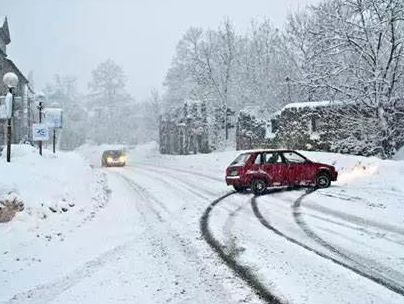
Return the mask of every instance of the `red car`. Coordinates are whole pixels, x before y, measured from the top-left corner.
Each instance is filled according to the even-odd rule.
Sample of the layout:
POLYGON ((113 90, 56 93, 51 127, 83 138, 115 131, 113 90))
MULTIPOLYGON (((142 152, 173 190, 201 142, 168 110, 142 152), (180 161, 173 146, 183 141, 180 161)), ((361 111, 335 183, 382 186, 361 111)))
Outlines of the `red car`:
POLYGON ((298 152, 291 150, 260 150, 258 151, 248 152, 240 154, 231 164, 226 171, 226 181, 227 185, 232 185, 236 191, 242 191, 249 188, 256 194, 261 194, 265 191, 267 187, 278 186, 296 186, 300 185, 313 186, 321 188, 329 187, 332 181, 336 181, 338 173, 333 166, 325 164, 313 162, 298 152))

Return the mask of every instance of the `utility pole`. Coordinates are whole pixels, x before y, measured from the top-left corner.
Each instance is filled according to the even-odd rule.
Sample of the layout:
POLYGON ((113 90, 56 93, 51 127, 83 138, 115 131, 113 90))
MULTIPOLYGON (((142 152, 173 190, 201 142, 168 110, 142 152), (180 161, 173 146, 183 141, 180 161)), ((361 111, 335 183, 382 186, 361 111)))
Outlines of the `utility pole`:
MULTIPOLYGON (((8 117, 7 120, 7 162, 10 162, 11 160, 11 134, 12 130, 11 123, 11 117, 8 117)), ((9 90, 12 95, 12 104, 14 104, 14 95, 12 91, 12 88, 9 88, 9 90)))
POLYGON ((56 130, 54 127, 53 132, 53 152, 55 155, 56 151, 56 130))
MULTIPOLYGON (((43 107, 44 109, 43 103, 44 102, 40 101, 38 106, 39 112, 39 123, 42 123, 42 113, 43 107)), ((39 141, 39 153, 42 157, 42 141, 39 141)))
POLYGON ((227 141, 229 136, 228 135, 228 109, 227 104, 226 102, 225 111, 225 138, 227 141))

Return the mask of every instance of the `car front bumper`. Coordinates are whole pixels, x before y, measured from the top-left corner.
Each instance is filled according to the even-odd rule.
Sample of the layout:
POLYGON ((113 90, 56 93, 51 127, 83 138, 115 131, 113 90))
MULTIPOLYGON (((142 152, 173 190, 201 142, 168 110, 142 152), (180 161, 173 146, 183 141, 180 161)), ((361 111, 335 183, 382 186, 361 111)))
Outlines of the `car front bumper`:
POLYGON ((107 167, 121 167, 126 165, 126 162, 116 161, 107 161, 106 164, 107 167))

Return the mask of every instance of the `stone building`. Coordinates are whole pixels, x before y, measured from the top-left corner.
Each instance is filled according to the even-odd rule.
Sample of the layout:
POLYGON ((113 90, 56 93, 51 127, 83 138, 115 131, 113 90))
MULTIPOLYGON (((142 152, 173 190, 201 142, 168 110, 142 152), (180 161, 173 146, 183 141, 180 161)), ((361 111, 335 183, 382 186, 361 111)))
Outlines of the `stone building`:
MULTIPOLYGON (((31 139, 30 133, 33 120, 34 111, 33 92, 29 85, 29 81, 19 69, 12 60, 7 57, 7 46, 11 42, 8 22, 6 18, 1 18, 0 22, 4 22, 0 28, 0 107, 4 105, 4 100, 5 96, 9 90, 3 82, 3 77, 5 73, 12 72, 18 76, 19 80, 18 86, 14 89, 15 97, 13 109, 12 129, 13 131, 12 142, 17 143, 31 139)), ((5 145, 6 120, 3 114, 0 113, 0 147, 5 145)))
MULTIPOLYGON (((379 145, 378 138, 380 131, 375 113, 361 103, 338 101, 321 101, 317 102, 291 103, 287 105, 277 113, 273 113, 271 117, 266 119, 260 119, 248 112, 240 112, 237 127, 237 149, 241 150, 259 148, 282 148, 336 152, 367 156, 379 154, 377 149, 379 145)), ((398 149, 404 145, 404 122, 402 118, 392 114, 391 121, 397 134, 393 134, 395 149, 398 149)))
POLYGON ((201 153, 209 153, 211 149, 209 138, 209 132, 208 121, 205 103, 196 101, 186 101, 182 107, 177 108, 170 113, 168 113, 160 117, 159 128, 159 139, 160 153, 165 154, 179 154, 183 155, 201 153))

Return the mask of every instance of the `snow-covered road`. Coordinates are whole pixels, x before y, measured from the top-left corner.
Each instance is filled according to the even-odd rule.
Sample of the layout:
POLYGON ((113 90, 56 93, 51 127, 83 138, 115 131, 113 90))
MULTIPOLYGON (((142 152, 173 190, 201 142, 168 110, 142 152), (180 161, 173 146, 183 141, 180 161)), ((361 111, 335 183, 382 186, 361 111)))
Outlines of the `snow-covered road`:
MULTIPOLYGON (((11 273, 7 271, 0 275, 0 303, 280 303, 404 303, 404 251, 403 192, 388 180, 389 187, 380 188, 376 183, 378 179, 385 178, 382 167, 378 168, 380 176, 371 170, 374 160, 358 169, 349 163, 350 159, 343 159, 344 166, 350 166, 341 177, 343 181, 328 189, 313 191, 305 189, 275 189, 258 198, 249 193, 235 194, 223 182, 223 167, 238 152, 229 152, 184 158, 156 155, 145 149, 131 152, 129 166, 122 168, 94 169, 103 171, 107 176, 110 192, 109 202, 91 221, 72 231, 63 242, 53 243, 34 253, 43 261, 36 266, 11 273), (364 173, 367 181, 361 179, 364 173)), ((394 172, 386 165, 392 179, 402 177, 403 164, 397 162, 394 172)), ((94 166, 100 161, 96 156, 94 166)))

